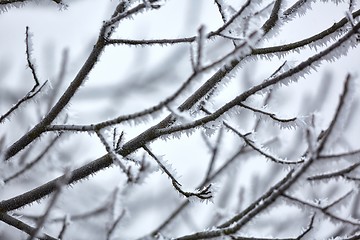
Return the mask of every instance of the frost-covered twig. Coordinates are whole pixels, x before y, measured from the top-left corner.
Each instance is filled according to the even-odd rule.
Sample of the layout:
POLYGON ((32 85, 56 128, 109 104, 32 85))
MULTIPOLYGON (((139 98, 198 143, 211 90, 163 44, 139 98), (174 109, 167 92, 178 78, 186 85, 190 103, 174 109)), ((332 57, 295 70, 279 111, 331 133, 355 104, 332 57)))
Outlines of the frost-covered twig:
POLYGON ((202 25, 198 30, 198 35, 196 39, 196 58, 197 56, 196 61, 193 67, 193 71, 196 72, 202 67, 204 60, 203 62, 204 57, 205 39, 205 26, 202 25))
POLYGON ((106 239, 109 240, 111 239, 111 236, 114 231, 115 230, 117 226, 123 218, 125 215, 125 210, 122 210, 121 214, 119 215, 111 225, 107 232, 106 239))
MULTIPOLYGON (((280 53, 284 52, 284 53, 298 49, 307 45, 311 44, 311 46, 320 46, 324 44, 329 40, 325 38, 330 37, 334 34, 335 34, 333 38, 335 39, 338 34, 339 36, 341 32, 345 32, 347 30, 345 29, 341 29, 348 23, 348 19, 345 17, 339 21, 335 23, 328 28, 312 36, 299 41, 282 45, 262 48, 257 48, 253 49, 252 54, 252 55, 256 55, 276 53, 280 53)), ((360 16, 360 10, 358 10, 351 14, 355 18, 360 16)))
POLYGON ((179 193, 187 198, 194 197, 204 200, 211 199, 212 197, 210 187, 211 189, 211 183, 207 186, 200 188, 195 192, 191 192, 185 191, 181 189, 181 185, 176 179, 167 167, 162 163, 158 157, 154 155, 150 149, 146 146, 144 144, 143 148, 157 163, 164 173, 169 177, 171 181, 173 186, 179 193))
POLYGON ((310 221, 306 229, 304 229, 302 233, 296 238, 296 240, 300 240, 308 233, 312 230, 314 226, 313 227, 314 223, 315 215, 314 213, 311 217, 310 221))
POLYGON ((114 163, 119 166, 122 171, 126 174, 130 182, 133 177, 131 174, 129 170, 122 162, 118 157, 116 154, 115 149, 110 148, 112 147, 107 143, 107 141, 103 135, 100 131, 96 131, 96 133, 101 142, 104 146, 106 150, 113 162, 114 163))
POLYGON ((355 163, 348 167, 340 170, 339 171, 335 171, 331 173, 326 173, 313 176, 306 178, 311 181, 320 180, 332 179, 340 177, 341 177, 345 178, 350 177, 346 175, 351 172, 360 166, 360 163, 355 163))
POLYGON ((120 135, 116 141, 117 133, 117 128, 114 128, 113 133, 113 149, 115 150, 119 150, 121 146, 122 140, 123 142, 124 135, 124 131, 122 131, 120 135))
MULTIPOLYGON (((241 7, 230 19, 225 22, 225 24, 215 31, 210 33, 210 34, 208 35, 213 36, 217 35, 223 32, 227 28, 238 18, 239 18, 246 8, 250 5, 251 1, 252 0, 247 0, 241 7)), ((221 5, 216 1, 217 6, 219 7, 221 5)), ((220 12, 222 13, 223 16, 223 14, 220 8, 220 12)), ((221 17, 224 19, 224 16, 221 17)))
MULTIPOLYGON (((340 99, 336 111, 335 109, 335 114, 329 126, 326 130, 324 135, 321 139, 318 149, 318 154, 320 154, 325 147, 326 144, 332 144, 328 142, 332 139, 329 138, 335 138, 338 136, 331 136, 337 134, 343 129, 336 129, 336 125, 339 125, 339 119, 347 116, 348 115, 344 112, 348 109, 344 109, 350 104, 351 104, 351 99, 347 99, 347 95, 351 95, 348 93, 356 91, 354 90, 356 89, 352 89, 351 90, 352 86, 350 86, 351 81, 353 81, 352 77, 349 73, 345 79, 343 91, 340 97, 340 99), (338 132, 335 131, 337 130, 338 132)), ((357 26, 360 26, 360 23, 358 23, 357 26)))
POLYGON ((31 58, 31 52, 33 51, 32 46, 33 48, 32 37, 32 33, 29 32, 29 28, 27 25, 26 30, 26 41, 25 39, 26 45, 26 50, 27 62, 28 66, 31 70, 33 78, 35 82, 35 84, 32 89, 31 92, 34 92, 35 90, 40 84, 36 73, 35 66, 32 59, 31 58))
POLYGON ((32 240, 42 235, 41 230, 43 227, 51 211, 54 207, 62 191, 62 188, 67 185, 69 180, 71 176, 71 171, 67 170, 67 171, 64 175, 57 183, 58 184, 57 189, 53 194, 47 207, 44 214, 38 219, 36 228, 31 233, 28 239, 28 240, 32 240))
POLYGON ((282 123, 287 123, 296 121, 298 119, 295 117, 287 119, 283 119, 278 117, 273 113, 268 112, 258 109, 255 108, 242 103, 239 103, 239 107, 240 106, 244 108, 248 109, 254 112, 254 113, 258 113, 262 115, 268 116, 269 117, 275 121, 282 123))
POLYGON ((269 18, 268 19, 264 24, 262 27, 264 34, 265 35, 269 33, 271 29, 273 29, 276 24, 278 23, 280 11, 281 5, 283 1, 281 0, 275 0, 273 8, 269 18))
POLYGON ((10 176, 5 178, 4 181, 4 183, 6 183, 18 177, 28 171, 33 167, 41 160, 43 159, 46 154, 50 151, 55 144, 60 138, 61 136, 61 134, 52 139, 45 149, 40 153, 39 152, 38 156, 29 162, 20 170, 10 176))
MULTIPOLYGON (((135 15, 135 14, 139 13, 144 10, 148 9, 148 8, 147 4, 143 3, 139 4, 137 6, 122 12, 119 11, 117 7, 115 10, 115 11, 110 20, 104 22, 104 27, 110 27, 115 24, 124 19, 135 15)), ((160 2, 159 0, 147 0, 150 4, 154 4, 154 8, 152 9, 156 9, 162 6, 159 5, 156 5, 153 3, 160 2)), ((123 5, 123 1, 122 0, 119 4, 123 5)))
MULTIPOLYGON (((0 215, 0 220, 5 223, 11 226, 20 230, 21 231, 26 233, 30 235, 35 231, 35 228, 13 217, 6 213, 1 212, 0 215)), ((44 233, 42 233, 42 236, 38 236, 38 239, 43 240, 58 240, 58 239, 44 233)))
POLYGON ((360 154, 360 149, 358 150, 357 150, 341 153, 326 155, 319 155, 319 158, 317 159, 322 160, 335 159, 348 157, 352 157, 356 156, 355 157, 360 154))
POLYGON ((43 88, 47 83, 47 81, 40 85, 40 83, 38 79, 33 61, 31 58, 32 46, 32 35, 29 31, 29 27, 26 27, 26 39, 25 37, 26 49, 27 63, 29 68, 30 68, 33 78, 34 82, 34 84, 31 90, 22 98, 14 105, 4 114, 0 117, 0 123, 10 116, 9 115, 19 108, 20 105, 36 96, 43 88))
POLYGON ((310 3, 313 1, 311 0, 300 0, 296 1, 293 5, 283 12, 283 15, 285 19, 290 17, 292 15, 300 12, 299 10, 305 5, 310 3))
POLYGON ((224 122, 224 126, 225 126, 237 135, 244 140, 244 142, 257 152, 268 159, 275 163, 282 164, 289 164, 287 165, 295 164, 299 164, 304 162, 304 160, 290 161, 282 160, 278 158, 271 155, 272 154, 267 153, 262 149, 260 147, 256 146, 254 142, 248 139, 247 135, 242 134, 237 130, 231 126, 226 122, 224 122))
POLYGON ((352 190, 347 193, 338 199, 324 207, 299 199, 284 193, 282 195, 283 197, 292 201, 296 204, 300 204, 306 207, 308 207, 312 209, 312 210, 316 210, 321 213, 325 216, 338 222, 358 227, 360 226, 360 221, 357 221, 340 217, 341 216, 337 216, 329 211, 328 209, 346 198, 347 197, 353 193, 353 191, 352 190))
POLYGON ((7 112, 0 116, 0 123, 1 123, 10 116, 11 112, 12 113, 19 108, 21 104, 31 99, 37 95, 43 88, 47 83, 47 81, 45 81, 39 88, 34 91, 35 85, 34 86, 32 90, 31 90, 22 98, 14 105, 10 108, 7 112))
POLYGON ((194 37, 167 39, 146 39, 142 40, 128 39, 108 39, 106 42, 107 45, 119 44, 123 44, 128 46, 135 45, 145 46, 150 45, 160 45, 162 46, 171 44, 184 43, 190 43, 195 41, 196 37, 194 35, 194 37))
MULTIPOLYGON (((227 20, 227 16, 225 10, 223 9, 226 7, 222 5, 226 5, 225 4, 222 0, 216 0, 214 1, 217 7, 222 19, 225 24, 227 20)), ((228 7, 230 6, 225 6, 227 7, 228 7)))
POLYGON ((210 177, 212 174, 215 162, 217 160, 218 154, 220 147, 221 141, 223 137, 223 132, 224 132, 223 128, 220 128, 216 141, 214 145, 215 146, 211 148, 212 150, 211 158, 206 173, 204 181, 207 181, 210 177))

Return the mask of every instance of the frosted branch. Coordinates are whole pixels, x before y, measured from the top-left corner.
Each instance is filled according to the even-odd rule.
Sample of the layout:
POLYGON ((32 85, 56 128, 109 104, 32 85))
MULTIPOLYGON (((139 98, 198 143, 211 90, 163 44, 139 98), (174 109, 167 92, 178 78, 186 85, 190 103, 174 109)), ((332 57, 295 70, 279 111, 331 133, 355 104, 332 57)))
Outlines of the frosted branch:
POLYGON ((232 131, 237 135, 244 140, 244 142, 261 155, 273 162, 279 164, 289 164, 287 165, 295 164, 299 164, 304 162, 304 160, 290 161, 286 161, 273 156, 270 154, 265 152, 265 150, 260 147, 256 146, 254 141, 252 141, 247 138, 247 134, 244 135, 228 124, 229 123, 224 122, 224 126, 225 126, 232 131))
POLYGON ((340 217, 328 211, 328 209, 346 198, 351 194, 352 194, 352 190, 336 200, 332 203, 327 205, 327 206, 322 207, 318 205, 304 201, 286 194, 282 194, 282 196, 296 203, 296 204, 300 204, 311 209, 316 210, 325 216, 331 219, 344 224, 347 224, 358 227, 360 226, 360 222, 340 217))
POLYGON ((332 179, 341 177, 347 179, 347 174, 352 172, 353 170, 357 169, 360 165, 360 163, 355 163, 348 167, 341 170, 330 173, 326 173, 306 178, 311 181, 320 180, 332 179))
POLYGON ((47 83, 49 81, 45 81, 41 86, 37 76, 34 63, 32 62, 35 61, 31 59, 32 45, 32 33, 29 32, 29 27, 26 27, 26 39, 25 37, 27 62, 29 68, 30 68, 33 77, 34 83, 34 84, 31 90, 22 98, 14 105, 4 114, 0 117, 0 123, 1 123, 7 118, 11 115, 10 114, 19 109, 20 105, 28 101, 36 96, 43 88, 47 83))
POLYGON ((34 60, 31 59, 31 54, 33 50, 32 35, 33 34, 29 32, 29 28, 27 25, 26 30, 26 41, 25 39, 26 45, 26 53, 28 66, 31 70, 35 84, 32 90, 30 91, 32 92, 40 85, 39 82, 38 78, 36 73, 35 66, 33 63, 34 60))
POLYGON ((115 150, 111 148, 111 147, 107 142, 107 141, 104 136, 100 131, 96 131, 96 133, 101 142, 104 146, 107 152, 111 158, 113 162, 114 163, 119 166, 122 171, 126 174, 129 180, 133 179, 133 177, 130 172, 129 170, 130 169, 126 167, 118 157, 116 154, 115 150))
POLYGON ((61 179, 57 184, 57 190, 54 192, 52 197, 46 209, 44 214, 38 219, 36 228, 32 231, 28 240, 32 240, 36 238, 40 235, 42 235, 41 230, 43 227, 51 211, 54 207, 56 202, 57 202, 62 191, 62 188, 67 185, 69 180, 71 176, 71 171, 67 170, 67 171, 61 179))
POLYGON ((181 43, 190 43, 195 41, 196 37, 195 36, 193 37, 182 38, 170 39, 150 39, 146 40, 124 39, 108 39, 106 42, 107 45, 122 44, 129 46, 135 45, 145 46, 150 45, 158 45, 163 46, 176 44, 181 43))
MULTIPOLYGON (((124 19, 134 15, 135 14, 139 13, 142 11, 147 9, 148 8, 148 4, 142 3, 143 4, 139 4, 135 7, 125 11, 121 12, 117 9, 110 20, 104 22, 104 27, 110 27, 115 24, 124 19)), ((153 3, 160 2, 159 0, 147 0, 154 8, 155 9, 161 6, 155 4, 153 3)), ((119 3, 122 4, 122 3, 123 2, 119 3)))
POLYGON ((211 36, 217 35, 221 33, 227 28, 238 18, 239 18, 246 8, 250 5, 251 1, 252 0, 247 0, 235 14, 228 20, 225 24, 215 31, 209 34, 211 36))
POLYGON ((272 11, 269 18, 264 24, 262 27, 263 31, 264 31, 264 35, 268 34, 269 33, 271 29, 273 29, 278 22, 279 18, 280 9, 282 2, 282 0, 276 0, 273 7, 272 11))
POLYGON ((221 141, 223 137, 223 132, 224 132, 223 128, 220 128, 216 141, 213 148, 212 146, 211 148, 212 152, 210 162, 208 166, 208 168, 206 172, 205 179, 204 181, 206 182, 210 177, 212 174, 215 162, 218 156, 218 152, 220 147, 221 141))
POLYGON ((294 122, 298 119, 296 117, 287 119, 283 119, 278 117, 273 113, 271 113, 258 109, 254 108, 242 103, 239 103, 239 107, 240 106, 244 108, 248 109, 254 112, 254 113, 258 113, 262 115, 267 116, 274 120, 275 121, 282 123, 285 123, 294 122))
MULTIPOLYGON (((268 54, 279 53, 284 55, 288 53, 287 52, 296 50, 307 45, 315 47, 323 45, 331 39, 336 40, 339 35, 343 32, 348 31, 345 28, 346 24, 350 21, 345 17, 328 28, 312 36, 299 41, 282 45, 270 47, 253 49, 252 54, 255 55, 268 54)), ((352 13, 353 18, 360 17, 360 9, 352 13)))
POLYGON ((350 157, 355 157, 360 156, 360 149, 358 150, 356 150, 342 153, 327 155, 319 155, 318 159, 322 160, 335 159, 350 157))
POLYGON ((162 170, 169 178, 171 181, 173 186, 179 193, 187 198, 195 197, 202 200, 207 200, 211 198, 212 198, 211 191, 210 192, 211 184, 203 188, 199 189, 195 192, 188 192, 181 189, 181 185, 167 167, 161 162, 159 158, 155 156, 152 152, 147 146, 143 146, 143 149, 155 160, 162 170))
MULTIPOLYGON (((21 231, 26 233, 30 235, 35 231, 35 228, 13 217, 6 213, 0 213, 0 220, 9 225, 20 230, 21 231)), ((38 239, 43 240, 58 240, 58 239, 46 234, 42 234, 42 236, 39 236, 38 239)))
POLYGON ((342 130, 343 125, 344 123, 344 119, 342 119, 347 117, 347 114, 344 112, 348 110, 348 109, 352 99, 348 99, 348 98, 352 98, 350 92, 354 92, 353 86, 350 86, 352 80, 353 81, 354 81, 350 75, 349 73, 346 77, 345 83, 344 84, 344 88, 342 93, 334 116, 329 126, 326 130, 324 136, 323 136, 319 145, 318 153, 321 153, 322 151, 325 147, 325 145, 330 145, 336 140, 338 136, 335 135, 338 135, 342 130), (350 94, 350 97, 346 96, 350 94), (341 122, 340 120, 341 117, 341 122))
POLYGON ((61 135, 61 132, 60 135, 57 136, 52 140, 50 142, 47 146, 43 151, 39 153, 37 157, 30 161, 20 170, 10 176, 5 178, 4 181, 4 183, 8 183, 10 181, 15 179, 28 171, 43 159, 46 154, 52 149, 56 142, 60 139, 61 135))
POLYGON ((203 61, 204 57, 205 39, 205 26, 201 26, 198 30, 198 35, 196 39, 196 48, 197 46, 196 56, 197 58, 196 63, 193 70, 196 72, 200 69, 203 64, 204 60, 203 61))

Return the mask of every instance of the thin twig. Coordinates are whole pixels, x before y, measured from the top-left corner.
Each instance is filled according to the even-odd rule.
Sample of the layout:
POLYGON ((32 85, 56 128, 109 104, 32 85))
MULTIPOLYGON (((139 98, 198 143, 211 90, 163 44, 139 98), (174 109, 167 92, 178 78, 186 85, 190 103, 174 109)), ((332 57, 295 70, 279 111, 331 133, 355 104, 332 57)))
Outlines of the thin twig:
POLYGON ((164 165, 159 159, 160 158, 156 157, 148 147, 144 145, 143 148, 157 163, 165 174, 169 177, 171 181, 173 186, 179 193, 188 198, 192 197, 196 197, 202 200, 207 200, 211 198, 212 198, 211 192, 210 187, 211 189, 211 184, 200 189, 199 188, 197 192, 188 192, 181 189, 181 185, 176 179, 164 165))
POLYGON ((206 182, 211 175, 214 167, 214 166, 216 159, 217 159, 220 146, 222 138, 223 138, 223 128, 220 128, 215 144, 213 148, 212 149, 212 154, 209 165, 207 171, 205 175, 205 180, 206 182))
POLYGON ((125 210, 122 210, 121 214, 119 215, 111 225, 107 232, 106 240, 110 240, 112 234, 115 230, 117 226, 123 218, 125 215, 125 210))
POLYGON ((115 149, 112 149, 110 145, 107 142, 107 141, 103 135, 100 131, 96 131, 96 133, 101 142, 104 146, 107 152, 113 161, 113 163, 117 164, 120 168, 127 176, 129 181, 134 178, 130 174, 129 170, 122 162, 118 157, 116 154, 115 149))
MULTIPOLYGON (((9 225, 20 230, 21 231, 31 235, 35 230, 36 229, 23 222, 13 217, 6 213, 1 212, 0 215, 0 220, 9 225)), ((42 236, 39 236, 38 239, 43 240, 59 240, 56 238, 52 237, 49 235, 42 233, 42 236)))
POLYGON ((12 113, 20 107, 20 105, 36 96, 43 88, 47 83, 47 81, 40 85, 36 72, 34 64, 32 63, 31 56, 31 38, 32 34, 30 33, 29 32, 29 27, 26 27, 26 39, 25 37, 26 49, 27 63, 29 68, 30 68, 33 78, 34 82, 34 84, 31 90, 13 106, 4 114, 0 117, 0 123, 6 119, 12 113))
POLYGON ((239 103, 239 107, 240 106, 244 108, 248 109, 256 113, 260 113, 261 114, 269 117, 275 121, 282 123, 294 122, 298 119, 295 117, 294 118, 282 119, 278 117, 273 113, 271 113, 258 109, 255 108, 247 105, 243 103, 239 103))
POLYGON ((237 135, 242 138, 247 145, 248 145, 257 152, 261 154, 263 156, 275 163, 282 164, 290 164, 288 165, 295 164, 299 164, 304 162, 304 160, 288 161, 282 160, 273 156, 268 153, 265 152, 260 148, 255 145, 254 142, 248 139, 247 136, 242 134, 234 128, 224 121, 224 126, 225 126, 232 131, 237 135))
POLYGON ((58 181, 58 189, 54 192, 52 197, 46 209, 44 214, 41 216, 37 222, 37 224, 36 228, 32 232, 29 237, 28 240, 32 240, 39 237, 38 236, 39 234, 42 235, 40 233, 46 221, 49 216, 51 211, 54 207, 62 191, 62 188, 68 184, 68 179, 69 181, 71 172, 69 171, 67 171, 61 181, 58 181))
MULTIPOLYGON (((333 118, 329 126, 326 130, 324 135, 321 139, 320 144, 319 142, 318 153, 320 154, 324 148, 327 142, 331 135, 335 125, 340 115, 340 113, 343 108, 345 104, 345 99, 349 91, 349 87, 351 78, 352 78, 350 74, 349 73, 346 77, 342 94, 341 94, 339 102, 333 118)), ((360 26, 360 23, 358 23, 357 26, 360 26)))
POLYGON ((55 144, 60 138, 61 136, 61 132, 59 135, 52 139, 45 149, 40 153, 39 153, 37 157, 25 165, 22 169, 8 177, 4 179, 4 183, 6 183, 18 177, 28 171, 39 162, 43 159, 46 154, 50 151, 55 144))
POLYGON ((331 173, 321 174, 313 176, 307 178, 307 180, 313 181, 318 180, 322 180, 334 178, 338 177, 342 177, 346 178, 347 177, 346 174, 349 173, 354 170, 360 166, 360 162, 353 164, 352 165, 348 167, 331 173))
POLYGON ((293 197, 287 194, 283 193, 282 196, 298 204, 300 203, 301 205, 317 210, 321 213, 330 218, 339 222, 359 227, 360 226, 360 222, 356 221, 358 222, 348 219, 342 218, 338 216, 335 215, 327 210, 330 207, 347 197, 353 192, 351 191, 340 197, 340 198, 327 206, 323 207, 301 200, 298 198, 293 197))

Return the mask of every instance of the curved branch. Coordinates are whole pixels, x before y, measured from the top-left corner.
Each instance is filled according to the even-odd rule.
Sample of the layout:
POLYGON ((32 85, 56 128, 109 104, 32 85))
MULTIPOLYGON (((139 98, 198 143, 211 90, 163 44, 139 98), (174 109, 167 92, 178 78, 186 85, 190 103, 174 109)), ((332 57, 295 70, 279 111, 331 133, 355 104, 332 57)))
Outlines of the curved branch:
MULTIPOLYGON (((52 123, 53 121, 65 107, 70 101, 80 87, 83 83, 90 72, 93 69, 106 45, 105 39, 107 36, 107 29, 113 24, 120 20, 133 14, 138 12, 146 7, 143 3, 121 14, 117 17, 112 18, 110 21, 104 22, 94 47, 86 61, 74 79, 59 100, 45 117, 34 127, 17 141, 8 148, 5 154, 5 160, 8 160, 36 139, 45 131, 46 127, 52 123)), ((159 0, 152 0, 153 3, 159 0)), ((117 9, 114 11, 117 12, 117 9)))

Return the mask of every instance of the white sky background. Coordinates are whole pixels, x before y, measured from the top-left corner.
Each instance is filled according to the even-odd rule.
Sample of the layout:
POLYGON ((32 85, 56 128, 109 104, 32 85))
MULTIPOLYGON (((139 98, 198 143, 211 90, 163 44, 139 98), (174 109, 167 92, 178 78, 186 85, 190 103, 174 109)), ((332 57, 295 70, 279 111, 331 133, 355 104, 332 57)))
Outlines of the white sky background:
MULTIPOLYGON (((0 86, 1 90, 0 103, 0 113, 4 112, 12 103, 4 102, 7 93, 21 96, 33 86, 30 71, 26 69, 25 40, 25 27, 28 26, 33 34, 33 54, 41 81, 54 79, 59 69, 62 50, 69 49, 69 66, 63 87, 67 87, 86 58, 98 34, 102 21, 108 19, 117 1, 100 0, 92 1, 78 1, 69 1, 69 9, 59 11, 57 6, 51 3, 45 8, 42 0, 40 5, 28 4, 19 9, 13 8, 0 14, 0 86)), ((162 47, 127 47, 122 45, 107 48, 85 84, 68 108, 70 115, 69 123, 85 124, 106 120, 118 115, 134 112, 156 104, 161 100, 173 93, 190 74, 189 47, 185 45, 162 47), (151 76, 171 66, 174 71, 164 79, 142 89, 143 81, 155 81, 159 75, 151 76), (130 77, 130 82, 141 81, 130 92, 120 87, 128 82, 130 77), (186 52, 184 57, 175 58, 178 62, 163 61, 176 52, 180 54, 186 52), (110 94, 118 96, 113 103, 106 97, 110 94), (113 89, 120 86, 118 91, 108 92, 108 86, 113 89)), ((205 24, 208 31, 214 30, 222 24, 221 18, 213 1, 205 0, 169 0, 161 9, 148 12, 137 16, 133 20, 124 20, 113 37, 140 39, 170 38, 194 36, 200 24, 205 24)), ((358 74, 360 55, 358 48, 351 51, 349 55, 334 64, 323 64, 319 72, 284 89, 275 101, 285 105, 286 112, 282 112, 283 116, 295 116, 303 113, 293 104, 301 104, 304 95, 314 96, 325 72, 330 72, 334 79, 331 91, 321 114, 325 119, 333 114, 347 72, 358 74)), ((177 171, 184 186, 190 189, 196 186, 202 177, 200 169, 204 169, 204 164, 196 159, 207 159, 208 153, 199 142, 199 135, 165 143, 159 140, 153 144, 154 151, 160 155, 164 155, 177 171)), ((343 17, 345 8, 330 3, 326 4, 320 3, 304 17, 291 23, 273 40, 278 44, 294 41, 311 35, 320 30, 328 27, 343 17)), ((73 191, 78 192, 77 202, 81 196, 82 205, 93 205, 102 200, 104 186, 117 186, 119 172, 115 167, 98 173, 94 179, 75 185, 73 191), (92 187, 91 200, 85 193, 92 187)), ((60 145, 62 149, 78 141, 82 143, 76 151, 78 158, 76 163, 70 163, 77 166, 101 156, 106 152, 97 139, 78 134, 60 145)), ((131 196, 129 206, 130 210, 139 198, 154 198, 163 191, 173 191, 167 178, 160 174, 155 174, 144 186, 140 186, 131 196), (146 197, 142 191, 142 187, 146 189, 146 197), (162 189, 150 187, 160 185, 162 189)), ((249 75, 252 81, 258 82, 269 76, 283 61, 259 61, 258 65, 246 64, 243 69, 257 69, 249 75)), ((137 236, 138 232, 133 230, 141 228, 144 234, 157 225, 153 215, 164 218, 168 212, 154 212, 152 207, 143 217, 143 221, 128 227, 127 236, 137 236)), ((219 101, 224 102, 239 92, 243 87, 236 77, 229 85, 226 94, 219 96, 219 101)), ((126 140, 130 139, 149 127, 150 123, 140 125, 126 130, 126 140)), ((360 130, 358 126, 349 137, 349 141, 353 148, 359 147, 358 140, 360 130)), ((29 126, 17 126, 17 121, 15 116, 11 122, 4 126, 25 130, 29 126)), ((9 145, 24 132, 19 131, 6 137, 9 145)), ((294 54, 294 60, 298 62, 308 56, 294 54)), ((246 181, 252 178, 253 173, 249 171, 242 178, 246 181)), ((233 147, 230 138, 224 148, 230 151, 233 147)), ((37 119, 29 116, 28 124, 35 124, 37 119)), ((177 195, 173 193, 173 202, 178 201, 177 195)), ((326 121, 322 123, 322 127, 328 126, 326 121)), ((217 53, 214 49, 209 55, 217 53)), ((271 45, 273 41, 263 45, 271 45)), ((355 114, 359 117, 359 109, 355 114)), ((79 206, 73 205, 74 210, 79 206)), ((230 46, 221 46, 225 49, 230 46)))

